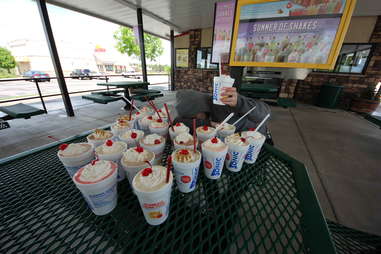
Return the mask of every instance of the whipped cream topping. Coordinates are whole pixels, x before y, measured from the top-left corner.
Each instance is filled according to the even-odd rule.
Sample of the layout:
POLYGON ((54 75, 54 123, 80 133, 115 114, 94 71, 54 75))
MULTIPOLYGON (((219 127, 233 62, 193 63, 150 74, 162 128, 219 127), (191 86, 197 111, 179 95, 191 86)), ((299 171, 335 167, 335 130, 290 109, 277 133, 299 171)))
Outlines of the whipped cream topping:
POLYGON ((119 129, 130 128, 130 123, 128 121, 124 120, 120 120, 116 122, 113 126, 113 128, 119 129))
POLYGON ((244 138, 243 138, 237 133, 230 135, 225 138, 225 142, 228 144, 232 144, 236 145, 245 146, 249 145, 248 141, 244 138))
POLYGON ((88 164, 84 167, 82 171, 79 171, 79 179, 80 181, 89 182, 95 182, 103 178, 109 174, 113 170, 112 166, 112 162, 103 160, 98 160, 100 161, 95 161, 92 163, 88 164))
POLYGON ((121 153, 127 149, 127 145, 123 142, 117 141, 113 142, 109 142, 111 143, 111 145, 107 145, 107 142, 100 146, 95 149, 96 153, 99 154, 112 154, 121 153))
MULTIPOLYGON (((152 170, 153 171, 148 174, 144 173, 145 169, 141 170, 135 177, 133 181, 133 187, 141 191, 147 192, 151 192, 159 190, 167 184, 166 181, 166 168, 162 166, 154 166, 153 165, 152 170)), ((171 183, 173 175, 171 174, 169 183, 171 183)))
POLYGON ((144 137, 142 141, 145 144, 149 145, 153 145, 155 144, 155 140, 160 140, 162 144, 164 142, 164 138, 161 136, 155 133, 156 134, 150 134, 144 137))
POLYGON ((93 132, 95 133, 90 134, 89 137, 90 139, 99 140, 108 139, 112 137, 114 135, 109 131, 97 129, 93 132))
POLYGON ((212 138, 211 138, 207 140, 202 144, 203 146, 204 147, 210 149, 219 149, 227 147, 225 146, 227 145, 218 138, 216 137, 212 138))
POLYGON ((133 114, 133 118, 137 119, 141 119, 149 113, 147 112, 142 112, 144 111, 138 112, 138 111, 133 114))
POLYGON ((134 129, 130 129, 132 130, 129 130, 122 134, 120 137, 125 140, 134 140, 138 141, 139 140, 144 136, 144 132, 140 130, 134 129), (133 135, 134 132, 137 135, 133 135))
MULTIPOLYGON (((173 126, 174 132, 177 133, 189 132, 189 128, 185 125, 182 123, 178 123, 174 125, 173 126)), ((172 128, 171 129, 172 131, 172 128)))
POLYGON ((235 130, 235 126, 227 123, 223 124, 223 125, 220 130, 224 130, 228 131, 231 130, 235 130))
POLYGON ((150 123, 150 127, 155 128, 163 128, 168 127, 168 123, 167 122, 163 120, 162 122, 159 122, 156 120, 157 121, 153 121, 150 123))
POLYGON ((150 107, 144 106, 140 108, 140 110, 143 114, 143 112, 146 113, 152 113, 153 111, 150 107))
POLYGON ((141 124, 148 126, 146 125, 148 125, 153 121, 157 120, 158 118, 157 116, 153 115, 151 116, 146 116, 141 119, 141 124), (153 119, 150 119, 151 118, 153 119))
POLYGON ((255 131, 244 131, 246 132, 242 132, 241 135, 242 137, 247 138, 249 137, 255 139, 260 139, 264 136, 260 133, 255 131))
POLYGON ((208 126, 207 130, 205 127, 206 126, 201 126, 196 129, 197 131, 197 132, 201 133, 205 133, 207 134, 215 132, 215 128, 208 126))
POLYGON ((129 115, 122 115, 120 116, 119 116, 118 120, 121 120, 130 121, 134 120, 134 115, 131 115, 131 120, 129 115))
POLYGON ((193 136, 190 134, 186 132, 184 132, 179 134, 175 137, 174 141, 179 144, 193 142, 193 136))
POLYGON ((125 152, 124 152, 122 160, 129 162, 143 162, 151 159, 152 157, 152 152, 151 152, 146 149, 140 148, 144 150, 141 152, 137 152, 138 148, 134 147, 136 148, 130 148, 125 152))
POLYGON ((182 163, 191 163, 197 161, 200 157, 201 156, 199 152, 197 150, 196 154, 193 150, 187 149, 178 149, 173 153, 172 158, 176 161, 182 163))
MULTIPOLYGON (((159 111, 159 114, 161 117, 168 118, 168 113, 167 115, 165 107, 163 107, 157 111, 159 111)), ((168 108, 169 112, 170 112, 170 111, 168 108)))
POLYGON ((63 157, 75 157, 80 155, 89 151, 92 147, 90 144, 84 143, 71 143, 73 144, 69 144, 64 150, 59 150, 59 155, 63 157))

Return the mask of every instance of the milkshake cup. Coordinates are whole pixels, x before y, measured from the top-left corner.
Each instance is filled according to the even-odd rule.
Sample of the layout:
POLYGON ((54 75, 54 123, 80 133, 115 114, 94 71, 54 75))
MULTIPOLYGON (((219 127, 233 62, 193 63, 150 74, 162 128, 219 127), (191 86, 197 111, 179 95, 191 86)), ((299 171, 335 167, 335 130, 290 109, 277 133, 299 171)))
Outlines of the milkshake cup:
POLYGON ((81 192, 88 205, 95 215, 104 215, 109 213, 116 207, 117 203, 117 173, 118 169, 116 163, 109 161, 101 160, 93 161, 80 169, 77 172, 73 177, 74 182, 77 187, 81 192))
POLYGON ((136 147, 140 140, 144 136, 144 132, 140 130, 134 129, 133 129, 126 131, 126 132, 119 136, 119 139, 124 142, 126 142, 129 148, 134 147, 136 147))
POLYGON ((140 140, 140 144, 141 146, 149 151, 153 152, 155 154, 155 158, 153 162, 153 164, 160 164, 162 159, 163 152, 165 148, 165 139, 164 137, 157 134, 149 134, 140 140))
POLYGON ((125 173, 120 162, 123 154, 127 149, 127 144, 123 142, 119 141, 117 141, 107 140, 103 145, 99 146, 95 149, 95 153, 100 160, 103 160, 112 161, 116 163, 118 167, 118 171, 117 180, 121 181, 126 178, 125 177, 125 173))
POLYGON ((211 127, 204 125, 206 126, 201 126, 196 129, 197 136, 199 141, 201 145, 203 142, 216 136, 216 132, 215 128, 211 127))
POLYGON ((176 123, 173 127, 173 131, 171 126, 169 129, 169 132, 171 140, 173 141, 176 136, 182 133, 189 133, 189 129, 185 124, 181 123, 176 123))
POLYGON ((221 92, 222 94, 222 89, 226 87, 232 87, 234 83, 234 79, 230 78, 231 77, 224 75, 220 75, 222 76, 218 76, 214 77, 213 84, 213 103, 219 105, 226 105, 220 100, 222 99, 221 92))
POLYGON ((250 145, 247 139, 243 138, 237 133, 229 136, 225 138, 225 142, 228 146, 228 152, 226 156, 225 165, 228 170, 234 172, 239 172, 241 169, 250 145))
POLYGON ((138 111, 133 114, 133 118, 135 119, 135 122, 137 122, 144 117, 148 115, 150 115, 146 112, 141 111, 141 112, 138 111))
POLYGON ((154 153, 145 149, 141 147, 138 147, 134 148, 129 148, 123 155, 121 161, 122 166, 130 183, 131 184, 134 177, 141 169, 146 168, 148 164, 147 162, 151 163, 152 164, 155 157, 154 153))
POLYGON ((149 127, 150 133, 155 133, 162 136, 166 136, 168 134, 168 130, 169 124, 165 121, 161 119, 157 119, 159 120, 153 121, 149 124, 149 127))
POLYGON ((245 162, 249 164, 254 164, 256 161, 260 151, 266 139, 266 137, 260 133, 255 131, 246 131, 241 133, 241 136, 247 139, 250 145, 247 153, 245 158, 245 162))
MULTIPOLYGON (((176 149, 190 149, 192 150, 194 146, 193 143, 193 136, 188 133, 181 133, 177 135, 173 141, 175 150, 176 149)), ((198 140, 196 140, 196 148, 198 144, 198 140)))
POLYGON ((233 125, 226 123, 222 126, 222 128, 217 131, 217 137, 221 139, 224 143, 225 137, 226 137, 235 133, 236 127, 233 125))
POLYGON ((187 149, 177 149, 172 154, 172 161, 174 169, 176 182, 180 192, 187 193, 192 192, 196 187, 199 170, 201 159, 201 153, 198 151, 194 152, 193 150, 187 149))
POLYGON ((144 106, 140 108, 141 115, 142 114, 145 116, 151 115, 155 112, 152 110, 152 108, 145 106, 144 106))
POLYGON ((133 180, 132 185, 134 192, 137 196, 143 213, 146 220, 148 224, 153 225, 159 225, 163 223, 167 219, 169 214, 170 200, 173 181, 173 175, 171 171, 170 174, 168 184, 166 181, 166 168, 161 166, 154 166, 151 168, 147 168, 143 169, 137 173, 133 180))
POLYGON ((138 121, 139 129, 145 132, 145 134, 146 134, 150 133, 149 128, 149 126, 152 121, 156 121, 158 119, 157 116, 153 115, 149 115, 151 116, 146 116, 141 119, 138 121))
POLYGON ((135 128, 136 118, 133 117, 135 116, 131 116, 131 119, 129 115, 121 115, 123 116, 119 116, 118 121, 120 120, 127 121, 131 127, 131 128, 135 128))
POLYGON ((100 129, 96 129, 93 133, 87 136, 87 139, 88 143, 93 144, 94 148, 95 148, 101 145, 107 141, 108 139, 112 139, 114 137, 112 132, 100 129))
POLYGON ((160 108, 162 109, 158 109, 158 112, 163 121, 168 122, 168 113, 167 115, 165 107, 160 108))
POLYGON ((84 143, 73 143, 71 144, 62 144, 59 146, 59 150, 57 154, 60 160, 65 167, 71 178, 81 167, 84 166, 94 159, 94 149, 92 144, 84 143))
POLYGON ((215 137, 210 139, 209 139, 202 144, 202 149, 204 172, 206 177, 210 179, 217 179, 221 176, 223 168, 226 155, 228 150, 228 146, 219 139, 215 137))
POLYGON ((111 131, 116 138, 125 132, 131 129, 132 129, 133 126, 130 125, 129 121, 119 119, 116 123, 111 126, 111 131))

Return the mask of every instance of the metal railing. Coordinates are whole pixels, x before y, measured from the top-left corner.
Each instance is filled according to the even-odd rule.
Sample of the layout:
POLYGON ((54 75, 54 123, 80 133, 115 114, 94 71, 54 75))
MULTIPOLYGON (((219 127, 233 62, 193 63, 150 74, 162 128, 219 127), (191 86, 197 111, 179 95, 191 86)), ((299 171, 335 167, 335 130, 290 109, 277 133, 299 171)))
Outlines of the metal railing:
MULTIPOLYGON (((18 78, 4 79, 0 79, 0 84, 3 82, 27 81, 31 81, 35 83, 38 94, 38 96, 28 96, 20 98, 5 100, 1 100, 0 103, 6 103, 20 101, 35 99, 40 99, 42 105, 45 112, 47 112, 46 106, 43 98, 54 97, 62 95, 61 93, 43 95, 40 88, 39 82, 42 82, 42 80, 48 80, 57 79, 57 77, 51 77, 47 78, 18 78)), ((123 77, 127 78, 136 77, 142 77, 142 74, 112 74, 110 75, 103 75, 81 76, 65 76, 64 79, 99 79, 99 80, 103 79, 107 84, 111 77, 123 77)), ((79 91, 69 92, 69 95, 74 94, 78 94, 87 92, 104 91, 115 90, 119 88, 110 88, 107 85, 106 88, 94 89, 88 89, 79 91)), ((146 76, 168 76, 168 82, 149 83, 151 85, 168 84, 169 87, 170 79, 169 74, 163 74, 159 73, 157 74, 149 74, 146 76)))

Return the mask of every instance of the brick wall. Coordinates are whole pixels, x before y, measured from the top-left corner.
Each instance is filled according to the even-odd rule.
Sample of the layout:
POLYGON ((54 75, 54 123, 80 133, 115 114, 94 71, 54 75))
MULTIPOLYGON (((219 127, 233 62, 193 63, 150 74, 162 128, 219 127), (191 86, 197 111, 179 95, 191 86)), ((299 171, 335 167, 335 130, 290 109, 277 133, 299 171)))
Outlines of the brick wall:
POLYGON ((374 88, 381 79, 381 16, 379 16, 370 40, 370 43, 375 43, 373 54, 364 75, 333 74, 315 73, 309 74, 305 80, 297 82, 295 90, 294 98, 299 101, 312 104, 316 103, 319 92, 322 85, 328 83, 333 83, 344 86, 343 92, 339 99, 338 106, 345 109, 349 107, 352 98, 360 95, 368 87, 374 88))
POLYGON ((218 75, 218 71, 214 70, 196 69, 196 50, 201 47, 201 29, 197 29, 189 31, 189 37, 190 41, 189 46, 189 68, 177 68, 175 71, 175 78, 176 90, 181 89, 191 89, 200 91, 205 92, 212 92, 213 78, 214 76, 218 75))

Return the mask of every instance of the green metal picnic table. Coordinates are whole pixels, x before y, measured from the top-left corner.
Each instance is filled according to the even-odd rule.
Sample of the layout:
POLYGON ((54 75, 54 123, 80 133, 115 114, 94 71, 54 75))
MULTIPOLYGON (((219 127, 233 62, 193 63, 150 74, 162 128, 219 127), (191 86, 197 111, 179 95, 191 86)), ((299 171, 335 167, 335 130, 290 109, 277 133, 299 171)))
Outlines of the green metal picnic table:
POLYGON ((126 98, 131 101, 131 97, 129 91, 129 89, 133 89, 140 88, 147 90, 148 90, 148 86, 151 84, 149 82, 145 82, 127 81, 118 81, 116 82, 107 82, 97 83, 98 86, 107 86, 107 87, 111 86, 124 89, 124 96, 125 98, 122 97, 122 99, 126 104, 124 108, 127 110, 130 108, 130 105, 127 100, 124 99, 126 98))
MULTIPOLYGON (((172 192, 170 214, 166 222, 159 226, 149 226, 145 221, 137 199, 126 180, 118 183, 118 205, 110 214, 103 216, 95 216, 87 206, 85 201, 57 157, 58 145, 63 142, 76 142, 85 141, 86 134, 70 138, 5 159, 0 161, 0 253, 7 253, 199 253, 336 253, 327 226, 305 167, 297 161, 271 146, 265 144, 256 163, 252 165, 245 164, 241 172, 233 173, 225 169, 219 180, 210 180, 204 177, 201 168, 198 184, 194 192, 186 194, 180 193, 174 184, 172 192)), ((167 143, 162 164, 173 148, 167 143)))

